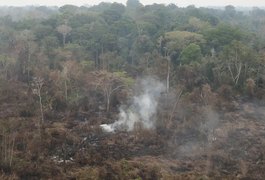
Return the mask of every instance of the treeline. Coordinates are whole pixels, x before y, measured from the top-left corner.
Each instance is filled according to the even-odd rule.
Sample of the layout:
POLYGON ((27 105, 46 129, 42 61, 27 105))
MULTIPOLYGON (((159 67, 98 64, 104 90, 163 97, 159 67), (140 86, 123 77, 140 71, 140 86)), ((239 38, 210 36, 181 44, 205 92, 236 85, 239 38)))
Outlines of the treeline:
MULTIPOLYGON (((149 75, 154 75, 168 83, 168 88, 174 88, 178 85, 183 86, 185 93, 208 83, 213 90, 224 86, 241 93, 258 94, 262 97, 264 79, 265 15, 265 10, 257 8, 244 12, 237 11, 235 7, 229 5, 222 9, 198 8, 192 5, 185 8, 180 8, 173 4, 168 5, 158 4, 144 6, 137 0, 128 0, 126 5, 115 3, 100 3, 99 5, 90 7, 66 5, 59 8, 37 7, 25 7, 23 11, 18 11, 19 8, 2 8, 4 15, 0 20, 0 68, 2 81, 16 81, 26 83, 31 87, 35 77, 42 78, 50 96, 58 96, 67 103, 71 100, 75 102, 87 96, 87 86, 97 86, 108 79, 114 80, 113 90, 117 82, 125 84, 133 78, 149 75), (20 18, 15 18, 14 14, 19 14, 20 18), (94 73, 98 71, 102 73, 94 73)), ((105 98, 108 94, 103 87, 101 92, 105 92, 105 98)))

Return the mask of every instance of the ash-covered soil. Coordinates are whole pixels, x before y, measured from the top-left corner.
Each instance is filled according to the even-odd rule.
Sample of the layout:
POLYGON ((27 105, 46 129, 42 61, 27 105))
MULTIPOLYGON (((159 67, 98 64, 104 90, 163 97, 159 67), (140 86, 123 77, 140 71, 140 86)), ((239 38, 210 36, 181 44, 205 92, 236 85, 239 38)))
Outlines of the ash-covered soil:
POLYGON ((149 179, 232 179, 264 179, 265 175, 265 164, 264 160, 265 146, 265 107, 252 103, 239 103, 233 102, 234 107, 232 111, 225 110, 221 113, 216 113, 219 117, 212 117, 219 121, 212 123, 210 119, 206 119, 199 126, 195 127, 187 125, 176 125, 176 129, 160 130, 162 129, 150 130, 139 129, 132 132, 127 132, 105 133, 101 131, 88 133, 79 149, 75 154, 86 153, 94 155, 85 163, 82 154, 79 161, 74 157, 76 163, 80 163, 85 166, 89 165, 93 167, 105 167, 107 161, 111 167, 105 169, 108 175, 113 174, 112 179, 128 179, 132 170, 133 171, 131 179, 139 177, 145 179, 146 177, 139 172, 144 167, 148 169, 143 174, 150 174, 154 173, 154 177, 149 179), (120 167, 116 169, 113 167, 120 166, 125 162, 130 166, 129 170, 120 167), (116 177, 114 175, 119 173, 127 170, 128 176, 120 175, 116 177), (206 128, 205 125, 211 126, 206 128))
MULTIPOLYGON (((181 114, 172 121, 169 127, 161 126, 151 130, 142 129, 140 125, 131 132, 119 131, 112 133, 104 132, 100 127, 100 123, 112 123, 117 115, 102 114, 95 116, 84 115, 81 120, 75 116, 53 122, 49 121, 40 131, 41 137, 36 135, 38 131, 36 117, 17 118, 12 116, 1 120, 2 125, 9 128, 10 132, 16 130, 14 134, 6 136, 5 142, 7 142, 6 149, 2 149, 2 153, 12 153, 13 159, 10 159, 11 155, 7 155, 6 164, 2 163, 2 179, 44 179, 52 177, 56 179, 265 179, 265 107, 259 104, 251 102, 234 102, 226 108, 220 110, 203 108, 202 112, 192 115, 185 115, 187 119, 183 118, 181 114), (11 168, 7 165, 12 161, 11 168)), ((3 135, 9 133, 3 131, 3 135)))

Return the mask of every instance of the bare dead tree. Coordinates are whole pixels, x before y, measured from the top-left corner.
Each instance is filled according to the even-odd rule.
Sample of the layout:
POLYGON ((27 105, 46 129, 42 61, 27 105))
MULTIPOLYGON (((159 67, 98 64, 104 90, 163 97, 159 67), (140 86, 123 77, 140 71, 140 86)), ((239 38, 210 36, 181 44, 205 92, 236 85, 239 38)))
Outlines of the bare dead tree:
POLYGON ((108 112, 110 111, 111 99, 114 93, 121 89, 128 86, 124 83, 120 77, 111 73, 109 73, 102 71, 100 74, 101 77, 99 79, 96 83, 96 89, 99 88, 104 92, 104 94, 106 101, 106 111, 108 112))
POLYGON ((113 86, 107 86, 104 88, 104 92, 107 99, 107 104, 106 109, 107 107, 107 112, 109 112, 110 108, 110 103, 111 95, 116 91, 123 87, 126 87, 123 85, 121 85, 114 88, 111 87, 113 86))
POLYGON ((2 132, 1 137, 2 135, 2 143, 0 147, 1 148, 0 161, 6 165, 10 167, 12 167, 13 157, 14 153, 15 139, 15 135, 13 134, 14 135, 8 134, 3 128, 2 132))
POLYGON ((43 109, 42 96, 42 88, 44 84, 44 79, 39 77, 34 77, 33 80, 32 85, 33 95, 34 93, 37 97, 38 95, 39 103, 41 117, 41 121, 39 123, 39 128, 40 126, 44 121, 43 109))
POLYGON ((175 103, 174 104, 174 105, 170 114, 169 118, 169 122, 171 122, 174 115, 174 113, 176 110, 176 108, 179 102, 183 92, 183 91, 182 89, 179 93, 175 103))

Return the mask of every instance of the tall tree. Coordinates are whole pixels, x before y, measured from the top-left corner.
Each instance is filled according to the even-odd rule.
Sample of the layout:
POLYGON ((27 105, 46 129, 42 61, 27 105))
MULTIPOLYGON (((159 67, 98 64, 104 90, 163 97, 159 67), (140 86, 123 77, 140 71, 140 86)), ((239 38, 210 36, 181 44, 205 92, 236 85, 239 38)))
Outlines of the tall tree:
POLYGON ((241 42, 239 41, 233 41, 232 43, 226 46, 225 46, 224 50, 222 54, 222 60, 225 71, 226 69, 227 74, 229 74, 232 81, 235 86, 240 85, 241 85, 245 82, 247 78, 250 78, 249 75, 251 67, 255 66, 256 60, 255 62, 255 57, 252 50, 241 42))
POLYGON ((61 34, 62 34, 63 40, 63 48, 65 46, 67 34, 68 36, 72 30, 73 29, 69 26, 65 24, 63 24, 57 27, 57 31, 61 34))
POLYGON ((103 91, 105 99, 106 105, 106 111, 109 112, 110 110, 111 104, 111 100, 113 96, 114 95, 122 89, 124 88, 128 88, 132 83, 132 79, 128 77, 127 76, 126 74, 122 72, 114 73, 109 73, 105 71, 102 71, 97 74, 97 81, 94 82, 96 83, 95 85, 96 89, 99 89, 103 91))
POLYGON ((41 116, 41 120, 39 122, 39 128, 42 126, 40 125, 44 123, 43 103, 42 98, 42 90, 44 83, 44 79, 39 77, 34 77, 32 82, 32 86, 33 94, 36 94, 34 95, 38 96, 39 102, 40 112, 41 116))
POLYGON ((36 39, 34 33, 30 30, 24 30, 19 34, 18 39, 18 44, 19 42, 22 49, 21 50, 21 54, 23 51, 26 55, 26 58, 25 63, 21 63, 22 65, 22 73, 27 75, 27 79, 29 83, 30 79, 30 72, 32 69, 32 57, 33 53, 37 50, 38 46, 34 39, 36 39))
POLYGON ((198 44, 192 43, 191 44, 187 46, 187 47, 182 50, 184 51, 182 51, 180 56, 181 64, 190 64, 192 62, 199 62, 201 60, 202 56, 201 50, 200 46, 196 45, 198 44))

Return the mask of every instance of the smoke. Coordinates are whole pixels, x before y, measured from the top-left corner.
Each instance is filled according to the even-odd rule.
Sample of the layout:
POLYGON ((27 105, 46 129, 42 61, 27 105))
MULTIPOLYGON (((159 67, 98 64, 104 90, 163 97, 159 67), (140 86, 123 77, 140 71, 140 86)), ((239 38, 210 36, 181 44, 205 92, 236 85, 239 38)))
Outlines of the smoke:
POLYGON ((155 127, 156 117, 155 117, 157 110, 158 100, 161 95, 161 93, 165 91, 165 85, 151 77, 148 77, 141 80, 136 84, 134 94, 136 95, 132 99, 130 106, 121 106, 119 110, 120 111, 118 120, 112 124, 102 124, 101 127, 104 131, 109 132, 113 132, 120 129, 129 131, 133 130, 136 123, 141 123, 142 127, 147 129, 151 129, 155 127))
POLYGON ((214 110, 211 106, 202 106, 201 109, 200 114, 196 114, 194 120, 193 118, 194 123, 196 120, 196 123, 190 124, 188 124, 178 131, 180 131, 178 135, 174 141, 177 143, 177 148, 173 145, 174 150, 173 150, 178 157, 190 157, 188 158, 199 156, 205 153, 205 152, 209 153, 213 148, 213 143, 217 141, 218 141, 218 135, 216 131, 220 126, 220 118, 219 113, 214 110))
POLYGON ((204 111, 206 118, 204 123, 202 123, 200 127, 200 131, 206 134, 208 139, 208 143, 209 141, 210 143, 216 140, 215 134, 214 132, 217 127, 218 127, 219 123, 219 114, 214 111, 210 106, 206 106, 204 110, 204 111))

